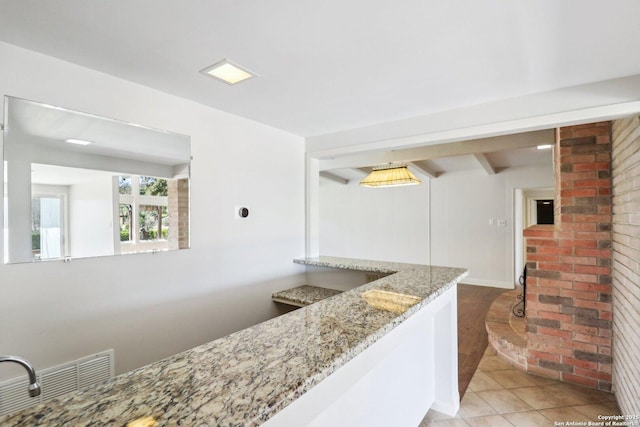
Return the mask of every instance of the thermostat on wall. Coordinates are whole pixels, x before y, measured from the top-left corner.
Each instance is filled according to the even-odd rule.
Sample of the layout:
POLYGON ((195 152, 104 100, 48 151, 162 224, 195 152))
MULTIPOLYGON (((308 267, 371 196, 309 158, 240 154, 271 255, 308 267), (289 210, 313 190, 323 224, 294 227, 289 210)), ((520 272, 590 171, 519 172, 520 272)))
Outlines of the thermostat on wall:
POLYGON ((249 215, 249 207, 238 206, 236 207, 235 208, 235 215, 236 219, 244 219, 248 217, 249 215))

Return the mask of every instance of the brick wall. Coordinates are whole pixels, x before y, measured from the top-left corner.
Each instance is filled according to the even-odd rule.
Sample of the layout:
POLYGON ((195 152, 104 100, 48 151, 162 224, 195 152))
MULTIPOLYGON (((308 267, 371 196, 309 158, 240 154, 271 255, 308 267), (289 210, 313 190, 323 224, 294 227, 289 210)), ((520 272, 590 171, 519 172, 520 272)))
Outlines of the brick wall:
POLYGON ((528 279, 527 286, 527 346, 529 354, 527 370, 532 373, 607 391, 611 390, 612 357, 611 352, 612 323, 611 282, 611 122, 603 122, 558 129, 554 154, 555 186, 555 224, 551 226, 535 226, 526 230, 528 279))
POLYGON ((613 300, 614 308, 613 327, 614 335, 613 352, 614 366, 613 379, 618 402, 623 414, 640 414, 640 225, 640 118, 635 116, 627 119, 615 121, 613 125, 613 151, 612 170, 613 192, 613 244, 613 300))
POLYGON ((189 181, 187 177, 183 179, 172 179, 168 180, 168 208, 170 223, 168 240, 170 249, 184 249, 189 247, 189 181))

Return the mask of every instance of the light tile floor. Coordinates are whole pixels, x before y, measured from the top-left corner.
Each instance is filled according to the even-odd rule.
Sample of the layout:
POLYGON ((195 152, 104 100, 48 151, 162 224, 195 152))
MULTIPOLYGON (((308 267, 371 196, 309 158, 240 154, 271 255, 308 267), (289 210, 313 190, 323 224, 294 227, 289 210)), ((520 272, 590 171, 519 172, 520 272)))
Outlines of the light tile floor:
POLYGON ((613 394, 612 394, 527 374, 513 368, 497 356, 494 350, 490 345, 479 365, 461 402, 460 410, 455 418, 430 410, 418 427, 436 426, 440 427, 451 426, 493 427, 510 426, 526 427, 531 426, 538 427, 569 425, 573 422, 598 422, 598 415, 621 415, 613 394))

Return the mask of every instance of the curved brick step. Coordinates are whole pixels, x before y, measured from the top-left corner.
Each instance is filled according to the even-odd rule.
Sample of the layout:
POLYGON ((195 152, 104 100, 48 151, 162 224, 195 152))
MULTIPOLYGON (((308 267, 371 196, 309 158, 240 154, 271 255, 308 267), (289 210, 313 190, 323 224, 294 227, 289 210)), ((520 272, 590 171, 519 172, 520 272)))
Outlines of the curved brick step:
POLYGON ((498 355, 513 366, 524 371, 527 371, 527 362, 528 354, 527 347, 525 319, 514 316, 511 310, 513 306, 517 301, 516 297, 521 293, 521 289, 515 289, 504 293, 497 298, 492 305, 487 315, 485 323, 489 342, 495 349, 498 355))

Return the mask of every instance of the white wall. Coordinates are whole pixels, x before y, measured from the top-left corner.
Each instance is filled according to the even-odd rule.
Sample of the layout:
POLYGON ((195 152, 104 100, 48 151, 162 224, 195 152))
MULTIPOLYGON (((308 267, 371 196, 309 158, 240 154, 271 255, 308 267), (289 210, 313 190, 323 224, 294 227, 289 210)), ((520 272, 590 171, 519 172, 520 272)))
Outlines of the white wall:
POLYGON ((7 252, 3 257, 13 262, 29 262, 33 259, 31 236, 32 220, 31 215, 13 215, 12 212, 18 212, 25 211, 30 212, 31 208, 31 166, 28 162, 20 161, 13 161, 9 162, 5 161, 2 166, 6 170, 5 177, 5 196, 7 203, 6 216, 3 220, 8 237, 5 243, 7 252))
POLYGON ((69 199, 69 257, 88 257, 114 254, 114 224, 113 178, 109 176, 101 176, 88 181, 81 182, 70 186, 69 199))
POLYGON ((428 185, 411 186, 390 188, 363 188, 353 179, 347 186, 323 179, 320 184, 320 254, 326 255, 400 262, 429 263, 429 231, 428 227, 429 197, 428 185))
MULTIPOLYGON (((180 98, 0 42, 0 94, 19 97, 175 132, 191 136, 193 161, 190 199, 191 209, 191 250, 74 260, 69 263, 58 261, 0 266, 0 348, 2 352, 27 357, 38 369, 51 366, 108 348, 115 348, 116 372, 123 372, 267 319, 278 313, 269 296, 273 291, 300 284, 304 279, 304 267, 292 263, 292 259, 304 255, 304 141, 299 137, 180 98), (234 219, 234 208, 237 204, 252 207, 251 216, 243 221, 234 219)), ((22 375, 19 368, 1 366, 0 378, 22 375)))
POLYGON ((544 166, 509 168, 495 175, 488 175, 482 170, 445 173, 436 179, 426 180, 419 186, 378 189, 362 188, 354 181, 345 186, 325 180, 320 188, 320 250, 322 254, 361 258, 384 259, 402 262, 415 262, 468 268, 470 274, 464 283, 503 287, 512 287, 514 283, 514 194, 516 188, 548 187, 553 185, 552 165, 544 166), (498 219, 506 220, 506 227, 497 226, 498 219), (494 225, 489 224, 490 219, 494 219, 494 225))

